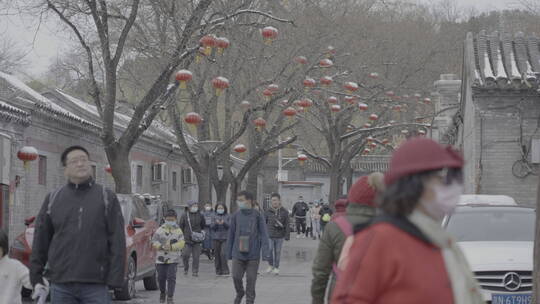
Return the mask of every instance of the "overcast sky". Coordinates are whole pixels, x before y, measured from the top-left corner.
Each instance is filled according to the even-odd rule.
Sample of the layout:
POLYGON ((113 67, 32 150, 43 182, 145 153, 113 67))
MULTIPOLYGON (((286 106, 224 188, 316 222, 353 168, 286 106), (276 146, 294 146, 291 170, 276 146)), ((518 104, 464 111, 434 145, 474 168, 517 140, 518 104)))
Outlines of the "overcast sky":
MULTIPOLYGON (((0 18, 0 29, 4 29, 3 33, 17 41, 20 47, 28 54, 26 58, 28 65, 23 68, 22 74, 33 77, 37 77, 42 74, 55 59, 65 50, 75 42, 69 41, 67 35, 59 33, 58 29, 54 22, 46 23, 41 23, 38 31, 39 20, 26 18, 21 21, 19 15, 6 18, 0 18)), ((468 7, 473 6, 480 11, 500 10, 506 8, 515 8, 520 0, 456 0, 460 7, 468 7)), ((428 3, 432 0, 412 0, 415 2, 421 2, 428 3)))

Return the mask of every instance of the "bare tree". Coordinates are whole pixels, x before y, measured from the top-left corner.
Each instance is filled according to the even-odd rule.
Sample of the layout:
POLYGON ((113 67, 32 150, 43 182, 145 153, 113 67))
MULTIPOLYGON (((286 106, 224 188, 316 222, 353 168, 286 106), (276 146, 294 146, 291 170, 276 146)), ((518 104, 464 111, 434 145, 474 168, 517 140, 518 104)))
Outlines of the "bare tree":
POLYGON ((0 38, 0 70, 4 72, 11 73, 22 67, 25 63, 24 57, 25 58, 27 54, 21 51, 21 47, 12 39, 2 35, 0 38))

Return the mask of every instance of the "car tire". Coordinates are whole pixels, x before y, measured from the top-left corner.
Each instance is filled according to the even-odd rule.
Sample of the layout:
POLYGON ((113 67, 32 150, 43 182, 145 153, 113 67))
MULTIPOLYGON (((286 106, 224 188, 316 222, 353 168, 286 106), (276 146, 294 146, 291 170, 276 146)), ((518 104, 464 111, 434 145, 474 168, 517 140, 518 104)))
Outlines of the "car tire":
POLYGON ((121 288, 115 289, 114 294, 116 300, 130 300, 135 297, 135 289, 136 267, 136 263, 134 258, 131 255, 128 260, 128 266, 127 275, 124 283, 121 288))
POLYGON ((147 290, 154 291, 152 290, 157 290, 159 289, 157 277, 157 269, 152 275, 143 279, 144 287, 147 290))

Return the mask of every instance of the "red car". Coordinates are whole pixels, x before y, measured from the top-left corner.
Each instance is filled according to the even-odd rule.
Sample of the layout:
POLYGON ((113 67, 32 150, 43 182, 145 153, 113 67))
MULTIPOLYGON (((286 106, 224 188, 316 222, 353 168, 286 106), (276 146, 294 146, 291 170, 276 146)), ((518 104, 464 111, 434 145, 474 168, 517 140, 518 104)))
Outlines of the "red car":
MULTIPOLYGON (((122 288, 114 289, 115 300, 127 300, 132 299, 135 295, 135 281, 143 279, 145 290, 157 290, 158 288, 155 265, 156 252, 151 243, 152 236, 158 228, 158 220, 160 215, 156 211, 161 208, 148 208, 146 203, 139 196, 134 196, 131 202, 121 201, 121 207, 126 225, 125 229, 126 239, 126 255, 127 253, 125 282, 122 288), (149 210, 157 210, 152 212, 149 210)), ((34 224, 35 216, 25 219, 26 230, 15 239, 10 250, 10 256, 20 261, 28 267, 31 251, 34 232, 34 224)), ((23 296, 28 296, 31 292, 23 289, 23 296)))

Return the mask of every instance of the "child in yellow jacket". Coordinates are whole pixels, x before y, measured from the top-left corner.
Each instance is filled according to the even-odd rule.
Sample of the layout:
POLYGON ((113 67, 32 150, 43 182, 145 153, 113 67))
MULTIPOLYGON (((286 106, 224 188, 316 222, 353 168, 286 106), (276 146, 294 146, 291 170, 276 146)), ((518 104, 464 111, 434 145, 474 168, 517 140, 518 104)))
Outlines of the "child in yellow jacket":
POLYGON ((176 282, 177 265, 180 260, 180 254, 185 244, 184 238, 182 230, 178 227, 177 220, 177 213, 173 210, 167 210, 165 218, 165 222, 155 233, 152 240, 153 246, 157 251, 156 267, 158 275, 158 279, 160 291, 160 303, 165 303, 166 299, 168 304, 172 304, 176 282))

